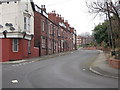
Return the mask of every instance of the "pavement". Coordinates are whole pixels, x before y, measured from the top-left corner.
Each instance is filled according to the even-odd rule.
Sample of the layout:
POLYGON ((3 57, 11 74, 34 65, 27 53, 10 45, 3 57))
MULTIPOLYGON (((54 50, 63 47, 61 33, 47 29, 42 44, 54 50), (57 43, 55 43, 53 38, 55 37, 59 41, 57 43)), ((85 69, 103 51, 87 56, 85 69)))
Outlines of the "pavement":
MULTIPOLYGON (((97 50, 101 53, 99 55, 94 62, 90 65, 89 70, 96 74, 107 77, 114 78, 118 79, 120 75, 120 68, 119 70, 114 68, 110 67, 108 64, 107 58, 104 52, 100 50, 97 50)), ((15 64, 27 62, 37 62, 38 61, 47 59, 59 56, 61 56, 72 53, 75 51, 71 52, 73 51, 69 52, 68 52, 51 55, 43 56, 37 58, 27 59, 16 61, 2 62, 2 64, 15 64)))
POLYGON ((48 59, 51 58, 53 58, 59 56, 63 56, 67 54, 73 53, 75 51, 71 51, 67 52, 55 54, 42 56, 35 58, 26 59, 20 60, 10 61, 4 62, 0 62, 2 64, 16 64, 28 62, 35 62, 48 59))
POLYGON ((120 69, 116 69, 109 66, 106 54, 102 51, 100 50, 98 50, 100 53, 98 57, 96 59, 91 65, 89 68, 89 70, 99 75, 107 77, 119 79, 120 77, 120 69))

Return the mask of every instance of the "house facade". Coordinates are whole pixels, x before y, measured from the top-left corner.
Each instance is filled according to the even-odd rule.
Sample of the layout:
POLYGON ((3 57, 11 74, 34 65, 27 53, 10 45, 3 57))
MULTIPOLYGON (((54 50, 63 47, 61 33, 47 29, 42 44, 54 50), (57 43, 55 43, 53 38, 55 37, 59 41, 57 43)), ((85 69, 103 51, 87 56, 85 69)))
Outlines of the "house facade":
POLYGON ((76 48, 75 44, 76 46, 76 30, 70 26, 70 25, 66 19, 65 21, 63 17, 61 17, 61 15, 55 13, 57 12, 53 11, 52 12, 48 14, 50 20, 54 22, 58 27, 58 41, 59 41, 58 45, 60 45, 59 48, 60 46, 59 50, 60 49, 59 51, 63 52, 68 51, 75 50, 76 48))
POLYGON ((4 0, 0 1, 0 61, 4 62, 6 61, 15 60, 19 60, 29 58, 37 57, 41 56, 54 54, 63 52, 75 50, 76 48, 76 31, 74 28, 70 27, 70 24, 68 24, 68 21, 65 21, 64 18, 57 14, 53 10, 51 13, 47 13, 46 10, 45 5, 43 5, 40 7, 34 4, 32 0, 4 0))
POLYGON ((78 35, 77 38, 77 47, 79 47, 83 45, 84 43, 83 44, 84 40, 83 41, 84 38, 82 36, 78 35))
POLYGON ((4 0, 0 2, 0 27, 1 25, 0 32, 0 41, 1 53, 2 53, 0 57, 0 61, 4 61, 13 60, 18 60, 28 58, 34 57, 38 56, 37 51, 38 53, 38 49, 34 47, 34 20, 33 3, 29 0, 8 0, 6 1, 4 0))
POLYGON ((55 13, 57 12, 53 11, 51 13, 47 13, 46 10, 45 5, 43 5, 40 7, 36 5, 35 6, 35 13, 34 11, 35 18, 34 23, 35 21, 35 46, 38 47, 40 52, 39 53, 40 56, 44 55, 48 55, 62 52, 71 51, 76 49, 76 33, 74 29, 75 28, 70 27, 70 25, 69 25, 67 20, 66 22, 62 16, 61 18, 61 15, 55 13))

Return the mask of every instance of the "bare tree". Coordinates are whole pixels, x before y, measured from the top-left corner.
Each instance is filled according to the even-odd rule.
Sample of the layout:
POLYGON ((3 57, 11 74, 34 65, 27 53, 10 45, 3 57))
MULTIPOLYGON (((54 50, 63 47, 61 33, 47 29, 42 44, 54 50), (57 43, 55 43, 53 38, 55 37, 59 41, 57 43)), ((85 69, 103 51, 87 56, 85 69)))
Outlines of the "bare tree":
POLYGON ((91 2, 89 1, 91 0, 88 0, 86 3, 86 4, 89 9, 89 13, 94 14, 95 14, 96 17, 98 14, 101 15, 105 15, 105 13, 109 20, 109 26, 110 30, 109 31, 110 37, 112 41, 112 49, 116 48, 114 46, 114 42, 113 44, 114 40, 114 38, 117 43, 115 45, 117 48, 117 53, 118 51, 117 56, 117 58, 118 56, 120 60, 120 0, 113 1, 111 0, 95 0, 91 2), (117 22, 117 29, 113 29, 113 24, 111 18, 111 16, 114 16, 116 18, 117 22), (113 37, 116 35, 117 36, 117 39, 113 37), (113 35, 114 33, 115 35, 113 35), (118 33, 115 33, 116 32, 118 33))
POLYGON ((89 13, 93 13, 96 14, 94 13, 99 14, 108 14, 108 11, 118 17, 119 17, 119 13, 118 15, 120 8, 119 4, 120 2, 120 1, 113 2, 110 0, 99 0, 91 2, 87 1, 86 4, 89 9, 89 13))

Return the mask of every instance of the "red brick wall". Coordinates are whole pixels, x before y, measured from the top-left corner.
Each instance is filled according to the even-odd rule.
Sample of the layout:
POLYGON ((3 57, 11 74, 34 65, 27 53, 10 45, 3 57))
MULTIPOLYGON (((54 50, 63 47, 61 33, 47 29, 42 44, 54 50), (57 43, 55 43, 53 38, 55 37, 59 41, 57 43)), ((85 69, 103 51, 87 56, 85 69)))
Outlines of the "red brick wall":
POLYGON ((31 54, 27 56, 29 56, 29 58, 31 58, 38 57, 39 55, 39 48, 35 47, 34 46, 34 37, 31 42, 31 54))
MULTIPOLYGON (((23 48, 27 46, 26 44, 25 46, 25 41, 24 43, 22 39, 19 39, 19 47, 18 45, 19 52, 13 52, 12 49, 12 39, 8 39, 9 41, 9 43, 7 45, 10 47, 8 49, 9 53, 8 51, 9 59, 10 60, 17 60, 24 59, 24 54, 23 53, 27 51, 23 48)), ((7 42, 5 39, 4 42, 7 42)))
POLYGON ((0 63, 2 60, 2 39, 0 39, 0 63))
POLYGON ((0 52, 1 54, 2 52, 2 56, 0 56, 1 60, 1 61, 6 62, 4 61, 15 60, 19 60, 23 59, 30 58, 38 57, 39 55, 38 56, 39 52, 38 54, 39 50, 39 49, 34 47, 34 38, 31 42, 31 54, 28 54, 28 40, 19 39, 19 51, 17 52, 13 52, 12 49, 12 39, 0 39, 0 44, 2 41, 2 48, 0 52))
POLYGON ((108 62, 109 60, 109 65, 114 68, 120 69, 120 60, 114 59, 109 59, 108 62))
MULTIPOLYGON (((10 46, 11 40, 9 39, 2 39, 2 61, 4 62, 10 60, 11 53, 10 52, 10 47, 12 49, 10 46)), ((14 57, 14 56, 13 55, 13 57, 14 57)))
POLYGON ((35 39, 34 44, 37 48, 38 46, 38 42, 42 42, 40 41, 41 39, 41 16, 38 12, 34 12, 34 35, 35 33, 34 37, 35 39))
POLYGON ((47 21, 48 19, 39 13, 35 11, 34 13, 35 19, 34 18, 35 22, 34 20, 35 24, 34 23, 35 28, 34 31, 35 29, 34 33, 35 31, 35 46, 39 47, 38 46, 39 41, 40 43, 40 56, 46 55, 49 54, 48 51, 47 47, 48 49, 48 42, 47 37, 48 39, 48 33, 47 35, 48 31, 48 22, 47 21), (44 36, 46 40, 45 45, 46 45, 45 48, 42 48, 42 43, 41 36, 44 36), (43 26, 42 28, 42 23, 43 21, 45 25, 44 29, 45 27, 45 31, 42 31, 43 26))

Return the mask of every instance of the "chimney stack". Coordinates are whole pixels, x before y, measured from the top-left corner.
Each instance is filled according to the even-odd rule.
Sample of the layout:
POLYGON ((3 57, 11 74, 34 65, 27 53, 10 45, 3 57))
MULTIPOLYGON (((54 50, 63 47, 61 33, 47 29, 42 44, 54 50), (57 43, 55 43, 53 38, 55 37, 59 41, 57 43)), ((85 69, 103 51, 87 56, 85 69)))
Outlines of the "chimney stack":
POLYGON ((66 20, 65 21, 68 25, 68 20, 66 20))
POLYGON ((41 7, 42 11, 46 12, 46 8, 45 5, 41 5, 41 7))

